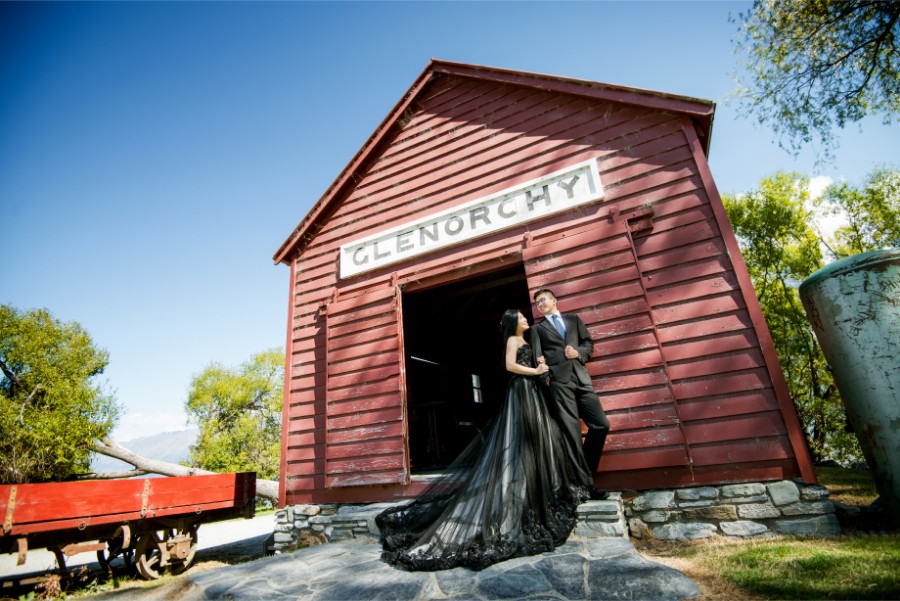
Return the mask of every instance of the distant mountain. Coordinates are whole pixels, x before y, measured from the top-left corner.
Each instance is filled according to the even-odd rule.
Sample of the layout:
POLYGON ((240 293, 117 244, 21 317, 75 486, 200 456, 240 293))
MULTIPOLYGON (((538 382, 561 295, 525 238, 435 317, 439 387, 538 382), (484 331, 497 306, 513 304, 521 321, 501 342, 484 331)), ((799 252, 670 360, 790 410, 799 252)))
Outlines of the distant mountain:
MULTIPOLYGON (((119 443, 120 445, 137 454, 147 458, 164 461, 177 464, 188 459, 190 454, 190 446, 195 444, 199 433, 196 428, 173 432, 166 432, 119 443)), ((97 472, 123 471, 133 469, 131 465, 114 458, 95 453, 91 465, 92 471, 97 472)))

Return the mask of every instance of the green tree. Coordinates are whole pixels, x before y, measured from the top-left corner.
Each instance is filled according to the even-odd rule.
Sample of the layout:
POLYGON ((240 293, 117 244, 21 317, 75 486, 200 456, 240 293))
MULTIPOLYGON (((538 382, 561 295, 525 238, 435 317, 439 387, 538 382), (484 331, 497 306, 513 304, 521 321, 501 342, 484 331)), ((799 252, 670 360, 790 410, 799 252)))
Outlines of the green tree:
POLYGON ((793 400, 806 433, 812 455, 815 460, 831 458, 841 462, 860 460, 861 454, 855 437, 846 431, 846 419, 842 401, 802 306, 797 288, 800 282, 823 266, 820 240, 810 226, 811 217, 808 210, 808 178, 795 174, 779 173, 763 179, 758 190, 737 196, 725 195, 723 201, 737 238, 776 349, 793 400))
POLYGON ((253 356, 237 368, 228 368, 216 363, 211 364, 192 380, 189 396, 185 406, 190 420, 198 426, 200 433, 196 445, 191 447, 191 466, 215 472, 256 471, 259 479, 274 479, 279 475, 281 440, 281 417, 285 355, 281 349, 273 349, 253 356))
POLYGON ((737 95, 743 106, 756 116, 759 122, 772 126, 782 147, 795 154, 810 142, 821 141, 823 157, 831 157, 835 146, 834 128, 859 121, 868 115, 881 115, 885 123, 890 123, 900 109, 900 2, 872 0, 756 0, 749 12, 740 14, 742 39, 736 41, 737 53, 745 55, 746 85, 739 80, 737 95))
POLYGON ((835 212, 842 215, 846 220, 846 224, 838 228, 834 233, 834 239, 831 243, 837 258, 885 248, 900 248, 900 171, 884 167, 878 167, 871 172, 860 187, 845 182, 832 185, 825 189, 824 202, 835 212))
POLYGON ((120 409, 112 395, 104 392, 95 381, 109 362, 106 351, 96 348, 88 334, 76 323, 61 323, 45 310, 20 311, 7 305, 0 305, 0 431, 0 483, 19 483, 64 480, 74 475, 89 472, 93 441, 107 435, 118 421, 120 409))

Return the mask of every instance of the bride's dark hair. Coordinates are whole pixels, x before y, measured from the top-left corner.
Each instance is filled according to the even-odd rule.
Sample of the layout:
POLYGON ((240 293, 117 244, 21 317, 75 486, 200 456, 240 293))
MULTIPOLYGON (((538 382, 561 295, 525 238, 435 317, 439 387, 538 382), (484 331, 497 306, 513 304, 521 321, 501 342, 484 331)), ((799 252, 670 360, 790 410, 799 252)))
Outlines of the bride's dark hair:
POLYGON ((503 348, 505 349, 509 337, 516 335, 516 334, 520 312, 518 309, 508 309, 503 315, 501 319, 500 326, 502 336, 503 348))

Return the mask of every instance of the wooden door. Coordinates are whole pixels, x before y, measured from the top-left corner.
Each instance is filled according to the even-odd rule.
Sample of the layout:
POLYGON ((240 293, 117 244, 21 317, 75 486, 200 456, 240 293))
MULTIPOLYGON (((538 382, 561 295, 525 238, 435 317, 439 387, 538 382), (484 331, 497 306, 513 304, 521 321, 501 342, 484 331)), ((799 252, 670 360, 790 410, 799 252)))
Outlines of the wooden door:
POLYGON ((326 441, 325 458, 326 484, 328 488, 380 484, 409 484, 405 378, 403 349, 402 305, 399 286, 385 289, 330 303, 326 309, 326 441))

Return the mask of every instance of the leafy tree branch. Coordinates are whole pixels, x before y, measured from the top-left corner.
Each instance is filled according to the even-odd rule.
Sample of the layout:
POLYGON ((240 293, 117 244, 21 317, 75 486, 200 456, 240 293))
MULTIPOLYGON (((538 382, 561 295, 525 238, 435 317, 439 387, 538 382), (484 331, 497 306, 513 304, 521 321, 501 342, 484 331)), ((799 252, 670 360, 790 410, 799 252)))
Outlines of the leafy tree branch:
POLYGON ((95 347, 87 333, 76 323, 61 323, 44 309, 21 311, 6 305, 0 305, 0 401, 0 483, 17 483, 64 480, 89 470, 92 441, 108 434, 116 424, 120 409, 114 398, 105 392, 96 380, 108 363, 108 353, 95 347))
POLYGON ((900 2, 863 0, 757 0, 750 11, 739 15, 740 25, 739 37, 735 42, 737 52, 745 57, 745 72, 737 76, 739 85, 734 93, 741 105, 761 123, 772 127, 781 147, 795 155, 803 148, 815 142, 819 142, 823 159, 831 159, 837 142, 834 130, 872 115, 880 115, 890 124, 900 110, 900 2))
POLYGON ((200 428, 197 444, 191 448, 191 465, 216 472, 256 471, 259 478, 270 479, 277 477, 280 470, 281 430, 281 417, 284 377, 284 352, 278 348, 254 355, 240 366, 230 368, 213 363, 193 378, 185 408, 190 420, 200 428))

